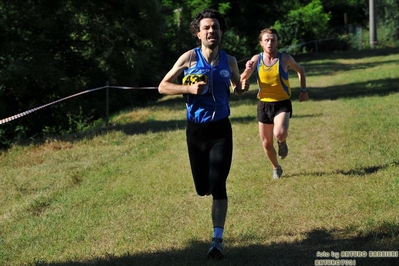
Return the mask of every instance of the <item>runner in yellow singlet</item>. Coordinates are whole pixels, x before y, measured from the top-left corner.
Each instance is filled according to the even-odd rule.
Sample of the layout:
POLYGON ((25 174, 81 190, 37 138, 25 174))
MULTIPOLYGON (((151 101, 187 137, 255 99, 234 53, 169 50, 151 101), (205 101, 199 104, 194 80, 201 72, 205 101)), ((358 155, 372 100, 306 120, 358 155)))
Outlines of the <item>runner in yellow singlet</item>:
POLYGON ((288 76, 288 68, 297 72, 301 88, 301 92, 299 98, 300 102, 308 100, 308 96, 306 86, 306 79, 305 72, 302 66, 295 61, 291 55, 278 52, 278 34, 276 30, 272 28, 266 28, 260 32, 259 39, 259 43, 263 49, 262 53, 254 55, 246 64, 246 69, 240 76, 244 79, 249 79, 253 72, 257 69, 258 95, 258 104, 257 113, 260 136, 265 153, 273 167, 273 178, 278 180, 282 175, 283 171, 278 162, 277 153, 273 145, 275 137, 278 144, 278 155, 282 160, 288 155, 288 149, 286 141, 288 134, 289 120, 292 115, 291 92, 288 76))

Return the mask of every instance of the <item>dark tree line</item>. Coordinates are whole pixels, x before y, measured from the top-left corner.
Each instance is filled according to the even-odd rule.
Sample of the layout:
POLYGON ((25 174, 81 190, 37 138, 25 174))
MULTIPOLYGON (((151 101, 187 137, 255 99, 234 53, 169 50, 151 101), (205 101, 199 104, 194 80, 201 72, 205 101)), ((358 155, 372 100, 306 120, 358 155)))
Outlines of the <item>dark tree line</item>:
MULTIPOLYGON (((260 29, 272 26, 278 28, 283 38, 281 44, 285 46, 328 37, 338 37, 347 33, 343 30, 347 24, 368 27, 368 0, 290 0, 251 1, 235 0, 230 1, 202 0, 125 0, 81 1, 67 0, 63 1, 43 0, 2 0, 0 7, 0 120, 82 91, 110 84, 124 86, 157 86, 161 78, 181 53, 195 46, 195 41, 190 35, 188 28, 194 14, 204 8, 217 8, 225 15, 230 29, 224 36, 223 49, 241 59, 258 52, 257 40, 260 29), (343 21, 347 12, 347 21, 343 21)), ((80 131, 105 115, 105 92, 100 90, 43 109, 18 119, 0 125, 0 146, 7 147, 17 140, 50 134, 64 134, 80 131)), ((148 91, 133 90, 116 92, 110 91, 110 113, 126 108, 146 104, 161 97, 156 90, 148 91)), ((391 0, 383 0, 379 12, 379 18, 387 22, 391 30, 386 39, 396 41, 399 35, 398 18, 398 3, 391 0)), ((338 44, 325 49, 350 49, 350 44, 338 44)))

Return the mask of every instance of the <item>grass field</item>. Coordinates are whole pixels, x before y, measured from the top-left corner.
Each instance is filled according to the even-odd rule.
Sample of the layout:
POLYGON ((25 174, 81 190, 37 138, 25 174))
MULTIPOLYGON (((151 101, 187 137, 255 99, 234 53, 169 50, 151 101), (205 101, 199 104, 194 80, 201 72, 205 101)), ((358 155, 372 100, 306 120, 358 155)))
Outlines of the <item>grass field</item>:
POLYGON ((262 265, 270 266, 317 265, 325 259, 338 259, 364 266, 375 265, 399 265, 399 49, 338 53, 296 58, 306 69, 310 101, 298 103, 298 84, 295 73, 290 73, 293 90, 293 110, 288 140, 289 156, 281 162, 284 171, 283 178, 273 181, 271 167, 263 152, 259 138, 256 116, 256 85, 251 85, 250 92, 240 98, 231 96, 231 119, 234 137, 233 163, 227 184, 229 199, 229 208, 225 231, 225 260, 220 262, 208 261, 205 256, 213 233, 210 215, 211 197, 200 197, 195 194, 190 171, 185 140, 185 121, 184 104, 181 97, 166 97, 155 104, 144 108, 128 110, 112 117, 109 128, 98 129, 77 135, 55 138, 31 145, 17 145, 0 154, 1 175, 0 184, 0 265, 72 266, 71 265, 262 265), (393 251, 389 253, 373 253, 373 251, 393 251))

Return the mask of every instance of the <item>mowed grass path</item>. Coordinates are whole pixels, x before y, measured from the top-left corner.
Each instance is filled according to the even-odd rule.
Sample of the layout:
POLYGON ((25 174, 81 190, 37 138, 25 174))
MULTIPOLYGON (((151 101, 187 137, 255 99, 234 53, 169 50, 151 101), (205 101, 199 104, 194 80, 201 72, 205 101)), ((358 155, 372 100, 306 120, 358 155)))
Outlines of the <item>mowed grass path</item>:
POLYGON ((225 260, 217 263, 206 260, 206 254, 212 235, 212 226, 210 216, 211 197, 200 197, 195 194, 188 161, 185 139, 185 123, 184 104, 181 97, 167 97, 146 108, 129 110, 113 117, 109 128, 72 136, 49 139, 45 142, 27 146, 17 145, 0 155, 1 174, 0 181, 0 265, 285 265, 315 265, 319 259, 344 259, 360 265, 399 265, 399 258, 374 258, 372 251, 394 251, 386 254, 397 254, 399 247, 399 107, 399 50, 373 50, 296 58, 307 71, 310 102, 298 103, 298 84, 295 73, 290 73, 294 94, 292 98, 294 110, 289 133, 289 156, 280 163, 284 170, 283 179, 271 180, 271 167, 263 152, 259 138, 256 116, 256 85, 252 85, 249 93, 241 98, 231 96, 231 119, 234 135, 234 151, 232 168, 228 180, 229 208, 225 231, 225 260), (344 258, 345 251, 360 251, 344 258))

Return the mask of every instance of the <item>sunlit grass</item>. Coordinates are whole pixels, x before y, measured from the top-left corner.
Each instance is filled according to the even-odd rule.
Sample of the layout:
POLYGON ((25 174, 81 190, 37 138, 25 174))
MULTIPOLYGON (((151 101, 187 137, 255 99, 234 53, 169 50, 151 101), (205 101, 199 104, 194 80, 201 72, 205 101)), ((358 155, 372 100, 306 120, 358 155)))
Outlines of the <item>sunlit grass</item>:
MULTIPOLYGON (((229 209, 225 231, 226 260, 219 265, 314 265, 317 251, 372 250, 398 250, 399 242, 399 175, 399 139, 399 74, 393 63, 399 61, 399 53, 371 55, 365 51, 364 57, 341 54, 297 60, 307 68, 310 101, 303 103, 297 102, 298 90, 295 75, 291 75, 293 90, 293 111, 288 139, 289 156, 281 162, 285 175, 279 180, 273 180, 271 167, 264 154, 260 143, 256 118, 256 84, 252 85, 249 93, 240 99, 232 95, 231 111, 234 139, 233 163, 227 184, 229 199, 229 209)), ((194 190, 188 160, 185 139, 185 116, 183 98, 167 97, 147 108, 133 109, 113 116, 108 129, 79 136, 49 140, 45 143, 14 147, 0 155, 1 174, 0 181, 0 265, 215 265, 204 258, 213 232, 210 215, 211 197, 198 197, 194 190)), ((373 259, 356 259, 357 265, 397 265, 398 258, 373 259)))

